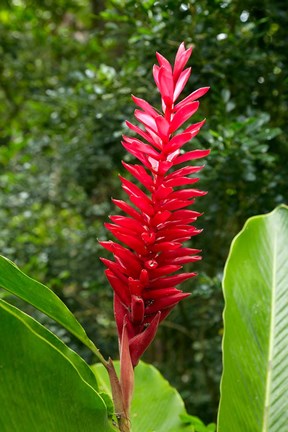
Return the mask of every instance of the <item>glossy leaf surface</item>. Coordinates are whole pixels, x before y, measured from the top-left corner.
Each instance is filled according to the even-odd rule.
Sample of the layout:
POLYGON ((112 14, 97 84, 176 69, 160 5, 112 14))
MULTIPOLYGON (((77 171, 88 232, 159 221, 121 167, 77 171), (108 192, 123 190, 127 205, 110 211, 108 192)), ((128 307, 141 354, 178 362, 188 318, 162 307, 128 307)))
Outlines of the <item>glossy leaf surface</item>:
POLYGON ((106 406, 102 398, 97 392, 95 379, 88 365, 75 353, 68 348, 50 332, 30 317, 2 300, 0 300, 0 398, 1 413, 0 420, 0 430, 4 432, 57 432, 62 431, 77 432, 81 430, 88 432, 111 432, 115 429, 109 424, 106 406))
POLYGON ((224 314, 224 369, 221 386, 221 398, 218 425, 219 432, 241 432, 245 431, 262 432, 278 432, 287 430, 288 420, 288 273, 287 269, 288 255, 288 206, 280 206, 271 213, 250 218, 240 233, 233 241, 224 274, 224 292, 226 303, 224 314))
POLYGON ((84 329, 66 306, 54 292, 44 285, 32 279, 22 272, 13 262, 2 256, 0 256, 0 286, 12 294, 17 296, 32 305, 39 310, 59 323, 68 330, 95 353, 97 352, 97 349, 87 335, 84 329))

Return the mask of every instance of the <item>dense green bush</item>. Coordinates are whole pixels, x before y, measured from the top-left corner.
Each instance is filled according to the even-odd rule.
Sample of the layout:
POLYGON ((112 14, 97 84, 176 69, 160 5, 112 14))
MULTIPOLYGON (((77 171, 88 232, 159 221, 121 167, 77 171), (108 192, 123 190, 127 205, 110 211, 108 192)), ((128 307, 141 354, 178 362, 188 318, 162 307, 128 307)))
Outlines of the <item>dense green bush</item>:
POLYGON ((102 253, 96 239, 106 237, 102 223, 113 210, 109 197, 121 195, 118 173, 121 169, 120 159, 126 155, 120 144, 121 133, 125 130, 124 120, 132 118, 131 93, 144 97, 157 106, 159 100, 152 87, 150 72, 157 49, 170 58, 181 41, 194 46, 192 61, 194 73, 186 92, 209 84, 212 91, 204 98, 199 112, 208 119, 204 131, 194 142, 196 146, 211 147, 212 152, 202 176, 202 184, 209 192, 197 205, 197 209, 206 212, 201 221, 206 233, 192 242, 203 250, 204 261, 192 269, 200 272, 199 277, 185 285, 193 295, 171 315, 171 319, 164 323, 154 346, 146 355, 182 393, 190 411, 208 420, 215 419, 221 366, 222 300, 220 288, 221 273, 231 240, 248 216, 272 210, 278 203, 287 201, 287 123, 285 119, 287 108, 287 53, 287 15, 284 1, 183 1, 71 0, 6 0, 0 8, 0 123, 0 239, 1 253, 14 260, 33 276, 42 280, 54 289, 76 313, 92 338, 103 342, 102 350, 106 354, 116 352, 117 343, 112 314, 112 292, 105 279, 98 258, 102 253))

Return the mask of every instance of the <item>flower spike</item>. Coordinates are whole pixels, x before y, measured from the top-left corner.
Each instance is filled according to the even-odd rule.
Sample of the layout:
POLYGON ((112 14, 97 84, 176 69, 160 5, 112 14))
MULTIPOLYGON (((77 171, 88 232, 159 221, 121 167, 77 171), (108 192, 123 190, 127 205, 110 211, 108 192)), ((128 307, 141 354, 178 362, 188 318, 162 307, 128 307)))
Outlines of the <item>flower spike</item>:
POLYGON ((161 95, 163 112, 161 113, 146 101, 133 95, 132 100, 138 107, 135 111, 135 118, 141 123, 143 128, 127 122, 127 126, 141 138, 123 137, 122 143, 125 149, 139 160, 145 166, 123 163, 125 168, 140 184, 141 188, 126 178, 120 177, 123 189, 128 195, 130 204, 117 200, 112 200, 127 216, 110 216, 112 222, 104 225, 121 244, 102 241, 102 245, 113 253, 115 261, 102 260, 107 268, 106 275, 114 291, 115 310, 121 310, 121 314, 117 313, 116 319, 118 324, 120 348, 121 344, 123 323, 119 324, 119 319, 126 320, 127 334, 133 367, 137 365, 139 359, 154 337, 161 317, 165 315, 181 300, 187 296, 174 287, 194 273, 179 273, 172 276, 167 276, 181 270, 183 263, 198 261, 200 258, 195 250, 183 247, 183 243, 201 231, 190 225, 201 214, 184 209, 194 203, 194 198, 206 193, 188 187, 199 180, 188 175, 198 171, 204 166, 191 166, 173 170, 174 166, 209 155, 209 150, 194 150, 183 153, 181 149, 199 132, 205 120, 190 126, 177 133, 178 129, 184 125, 197 110, 199 106, 198 98, 202 96, 208 91, 209 87, 201 88, 174 105, 186 84, 191 72, 191 68, 184 69, 192 52, 182 43, 179 47, 173 67, 162 54, 156 53, 159 65, 154 66, 153 72, 155 81, 161 95), (136 347, 135 341, 141 341, 141 348, 136 347), (155 321, 156 316, 160 318, 155 321))
POLYGON ((140 358, 154 338, 159 324, 177 303, 189 295, 175 287, 181 283, 196 274, 182 271, 183 264, 200 260, 199 250, 186 247, 182 244, 202 231, 192 225, 201 213, 186 209, 199 197, 206 193, 190 187, 199 180, 190 176, 202 169, 203 165, 177 166, 209 155, 209 150, 195 149, 184 152, 183 148, 198 134, 205 121, 184 126, 199 108, 198 99, 208 91, 210 87, 202 87, 181 100, 177 101, 191 74, 191 67, 184 69, 193 50, 181 43, 177 52, 173 67, 162 54, 156 53, 158 64, 153 67, 153 76, 161 97, 161 112, 142 99, 132 95, 133 101, 137 107, 134 114, 140 125, 135 125, 127 121, 127 125, 138 137, 123 136, 122 146, 142 164, 128 164, 123 161, 123 166, 137 183, 120 176, 122 186, 130 202, 112 199, 114 203, 125 215, 110 216, 111 222, 104 225, 119 242, 107 241, 99 243, 114 255, 114 261, 101 259, 107 268, 106 275, 114 291, 114 312, 118 331, 121 359, 131 359, 132 369, 136 366, 140 358))

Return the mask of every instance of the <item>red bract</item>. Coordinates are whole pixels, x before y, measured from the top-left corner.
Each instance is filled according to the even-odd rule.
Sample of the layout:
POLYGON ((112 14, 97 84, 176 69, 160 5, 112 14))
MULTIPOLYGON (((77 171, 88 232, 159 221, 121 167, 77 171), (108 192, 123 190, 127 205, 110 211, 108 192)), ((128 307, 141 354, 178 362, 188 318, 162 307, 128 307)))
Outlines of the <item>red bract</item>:
POLYGON ((138 107, 135 111, 135 118, 141 123, 142 127, 127 122, 128 129, 139 134, 139 138, 124 136, 122 143, 125 149, 140 161, 141 165, 137 164, 133 165, 123 162, 124 168, 137 180, 138 185, 121 176, 122 187, 128 196, 130 203, 119 200, 112 200, 125 215, 110 216, 111 222, 104 225, 121 244, 113 241, 101 241, 101 245, 114 254, 114 261, 102 259, 107 268, 106 275, 114 291, 114 310, 119 336, 120 350, 126 363, 128 346, 133 368, 153 339, 160 323, 177 303, 189 295, 175 287, 196 274, 182 272, 183 264, 200 260, 199 251, 182 245, 192 237, 202 231, 192 226, 200 214, 186 208, 194 203, 196 197, 206 193, 190 187, 199 180, 189 176, 201 170, 203 166, 180 166, 178 165, 207 156, 210 150, 193 150, 186 152, 181 150, 199 131, 204 121, 185 127, 177 133, 197 110, 199 106, 197 99, 206 93, 210 87, 205 87, 195 91, 178 103, 176 102, 191 74, 191 68, 184 69, 191 54, 191 48, 186 49, 183 42, 178 49, 173 67, 161 54, 156 53, 159 66, 155 65, 153 69, 154 78, 162 99, 162 113, 144 100, 133 96, 133 101, 138 107))

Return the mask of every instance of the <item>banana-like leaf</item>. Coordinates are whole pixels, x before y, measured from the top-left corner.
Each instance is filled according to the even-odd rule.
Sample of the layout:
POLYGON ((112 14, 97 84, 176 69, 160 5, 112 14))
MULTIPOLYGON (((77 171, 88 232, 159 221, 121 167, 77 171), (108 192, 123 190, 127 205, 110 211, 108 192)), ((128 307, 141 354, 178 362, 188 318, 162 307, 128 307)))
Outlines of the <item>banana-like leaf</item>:
MULTIPOLYGON (((183 401, 177 391, 169 385, 169 384, 163 377, 156 368, 150 365, 140 362, 135 370, 135 387, 131 410, 131 424, 133 432, 194 432, 198 430, 192 426, 186 413, 183 401)), ((100 388, 105 392, 110 393, 109 380, 104 368, 101 364, 97 364, 91 367, 95 372, 100 388)), ((115 368, 119 372, 119 362, 115 362, 115 368)), ((206 429, 209 431, 214 429, 206 429)))
POLYGON ((59 323, 69 331, 99 357, 99 351, 88 337, 84 329, 67 307, 54 292, 44 285, 32 279, 22 272, 13 262, 2 256, 0 256, 0 287, 29 303, 39 310, 59 323))
POLYGON ((90 432, 111 432, 116 430, 108 419, 106 404, 96 390, 96 381, 90 368, 79 356, 67 347, 55 336, 32 318, 0 299, 0 405, 1 409, 0 422, 0 432, 77 432, 81 431, 90 432))
POLYGON ((247 221, 243 229, 233 241, 224 274, 224 293, 226 306, 224 312, 223 371, 221 386, 221 397, 218 421, 218 432, 288 432, 288 207, 282 205, 269 214, 253 217, 247 221))

